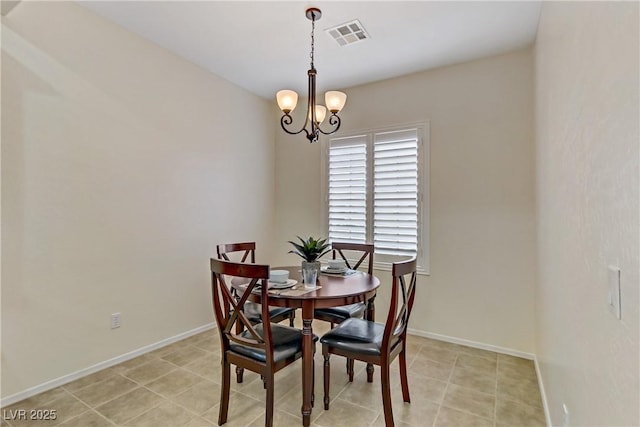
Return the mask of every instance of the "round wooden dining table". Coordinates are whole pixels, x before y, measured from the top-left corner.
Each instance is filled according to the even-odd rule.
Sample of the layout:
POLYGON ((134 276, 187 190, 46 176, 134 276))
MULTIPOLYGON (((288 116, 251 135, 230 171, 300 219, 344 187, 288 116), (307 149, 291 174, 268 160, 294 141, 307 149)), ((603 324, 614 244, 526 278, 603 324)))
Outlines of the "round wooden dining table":
MULTIPOLYGON (((302 383, 303 397, 302 408, 303 426, 309 426, 312 409, 313 368, 314 346, 312 324, 315 309, 334 307, 362 302, 367 302, 365 318, 371 321, 375 320, 375 314, 374 301, 380 282, 378 278, 363 272, 358 271, 347 276, 319 273, 316 289, 299 295, 294 288, 292 292, 282 291, 269 292, 269 305, 282 307, 301 308, 302 312, 303 330, 302 383)), ((300 267, 273 267, 272 269, 285 269, 289 271, 289 278, 296 280, 301 284, 302 278, 300 267)), ((373 372, 373 365, 367 365, 368 378, 372 378, 373 372)))

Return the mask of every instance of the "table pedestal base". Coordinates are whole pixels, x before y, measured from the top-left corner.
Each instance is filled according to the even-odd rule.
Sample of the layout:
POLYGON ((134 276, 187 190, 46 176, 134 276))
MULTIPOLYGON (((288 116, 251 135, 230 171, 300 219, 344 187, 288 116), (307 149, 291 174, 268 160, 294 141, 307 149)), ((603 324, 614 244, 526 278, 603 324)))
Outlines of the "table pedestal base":
POLYGON ((314 347, 312 326, 313 314, 314 310, 313 305, 313 301, 304 301, 302 309, 303 327, 302 331, 303 339, 302 375, 303 391, 303 402, 301 412, 303 419, 303 426, 308 427, 310 424, 310 418, 312 410, 313 401, 314 373, 313 369, 314 347))

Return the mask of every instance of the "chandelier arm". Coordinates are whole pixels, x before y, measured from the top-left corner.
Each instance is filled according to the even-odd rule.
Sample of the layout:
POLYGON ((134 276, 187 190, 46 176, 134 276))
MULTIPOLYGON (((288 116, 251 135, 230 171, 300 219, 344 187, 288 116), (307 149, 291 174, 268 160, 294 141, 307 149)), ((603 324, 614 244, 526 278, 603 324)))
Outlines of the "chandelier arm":
POLYGON ((280 119, 282 129, 287 133, 291 135, 296 135, 304 132, 306 137, 310 142, 316 142, 318 138, 317 129, 314 134, 309 132, 306 127, 307 121, 305 121, 305 125, 298 131, 293 131, 289 130, 286 126, 290 125, 292 122, 292 117, 288 114, 285 113, 280 119))
POLYGON ((293 135, 299 134, 304 131, 308 134, 307 130, 305 128, 306 126, 297 131, 293 131, 289 130, 286 126, 291 125, 293 120, 293 119, 290 114, 286 113, 281 117, 280 121, 282 129, 287 133, 293 135))
POLYGON ((326 131, 322 130, 318 125, 317 129, 319 132, 325 135, 329 135, 334 133, 338 131, 340 127, 341 123, 341 121, 340 117, 335 114, 332 114, 329 119, 329 123, 331 126, 335 126, 335 128, 331 130, 326 131))

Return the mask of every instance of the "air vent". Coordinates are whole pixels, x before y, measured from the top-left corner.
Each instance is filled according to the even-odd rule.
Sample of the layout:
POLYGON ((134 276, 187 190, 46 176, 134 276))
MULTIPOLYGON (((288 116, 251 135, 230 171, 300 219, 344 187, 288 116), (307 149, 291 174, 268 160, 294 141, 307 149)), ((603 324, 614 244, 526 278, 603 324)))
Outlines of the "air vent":
POLYGON ((354 20, 325 30, 340 46, 351 44, 369 39, 370 37, 362 25, 358 20, 354 20))

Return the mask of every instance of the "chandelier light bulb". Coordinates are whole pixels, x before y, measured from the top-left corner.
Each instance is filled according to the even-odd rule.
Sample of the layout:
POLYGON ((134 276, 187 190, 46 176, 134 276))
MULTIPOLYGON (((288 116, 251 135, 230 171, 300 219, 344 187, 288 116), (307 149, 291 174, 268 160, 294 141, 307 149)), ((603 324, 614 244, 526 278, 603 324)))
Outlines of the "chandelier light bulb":
MULTIPOLYGON (((327 108, 321 105, 316 105, 315 108, 315 115, 316 121, 314 123, 319 124, 323 122, 326 116, 327 108)), ((311 118, 311 112, 310 110, 308 116, 310 120, 311 118)))
POLYGON ((346 102, 347 95, 345 93, 338 91, 327 91, 325 94, 325 102, 329 110, 332 114, 336 114, 341 111, 344 106, 346 102))
POLYGON ((289 90, 282 90, 278 91, 276 96, 278 105, 281 110, 286 114, 290 113, 297 105, 298 95, 295 91, 289 90))

